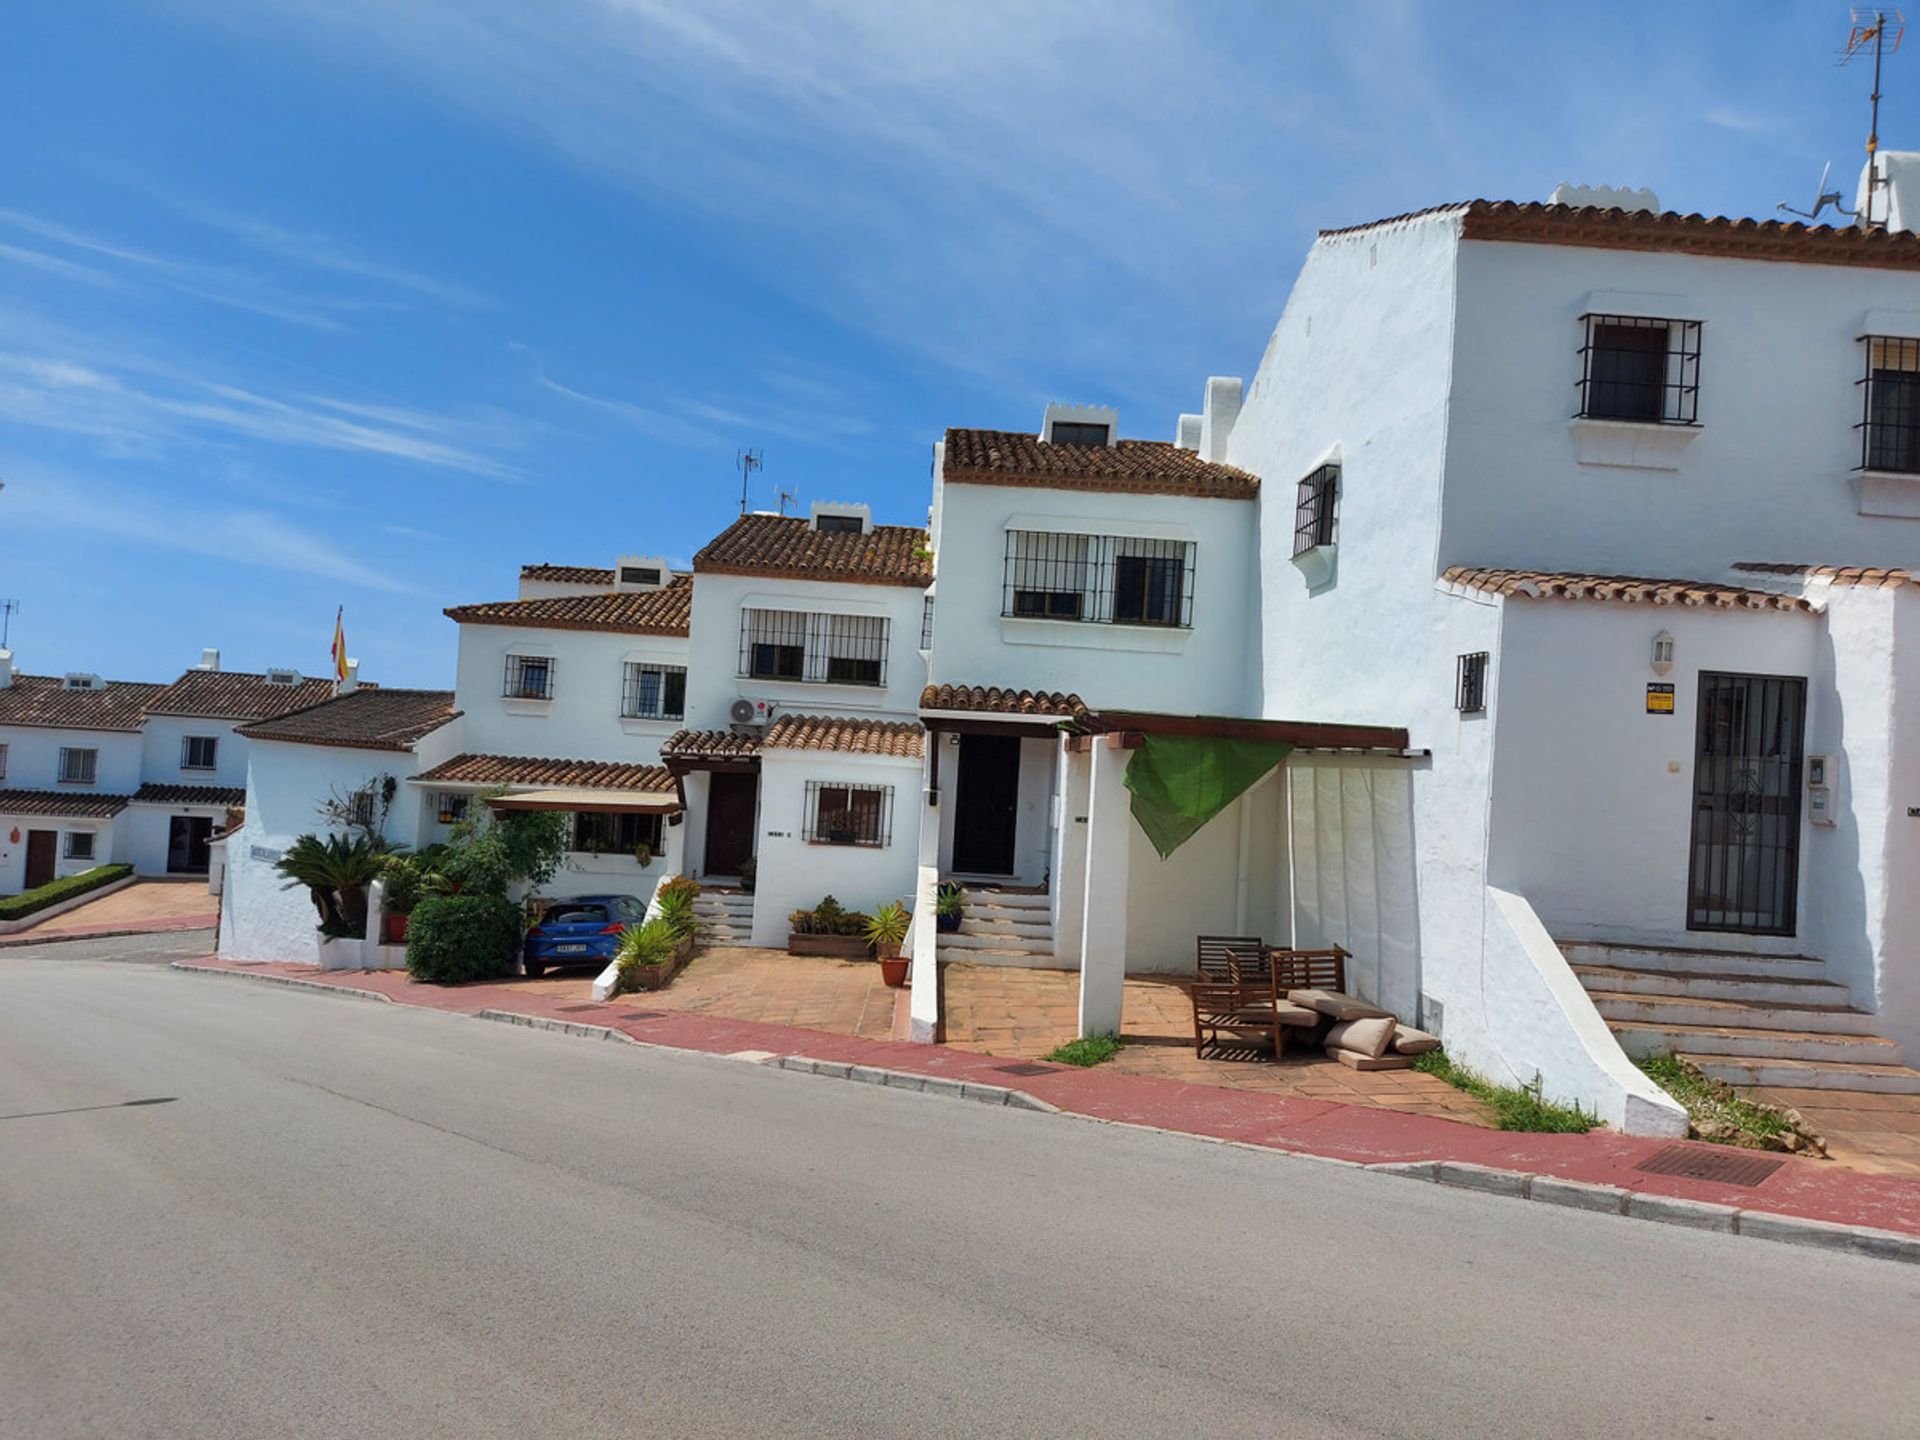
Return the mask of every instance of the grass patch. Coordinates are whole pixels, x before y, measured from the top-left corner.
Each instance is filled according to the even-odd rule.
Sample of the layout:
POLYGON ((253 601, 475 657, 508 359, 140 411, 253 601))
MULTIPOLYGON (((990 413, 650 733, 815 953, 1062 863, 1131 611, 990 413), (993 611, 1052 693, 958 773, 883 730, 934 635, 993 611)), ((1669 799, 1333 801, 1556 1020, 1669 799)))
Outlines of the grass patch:
POLYGON ((1412 1068, 1443 1080, 1482 1101, 1494 1112, 1500 1130, 1551 1133, 1584 1133, 1598 1126, 1598 1116, 1586 1113, 1577 1106, 1569 1107, 1545 1100, 1537 1087, 1500 1086, 1473 1072, 1452 1063, 1441 1049, 1416 1056, 1412 1068))
POLYGON ((1086 1067, 1094 1066, 1110 1060, 1122 1049, 1120 1041, 1113 1035, 1100 1035, 1076 1039, 1055 1049, 1044 1058, 1050 1062, 1086 1067))
POLYGON ((1693 1065, 1671 1054, 1636 1061, 1638 1067, 1687 1110, 1696 1138, 1747 1148, 1778 1150, 1788 1148, 1786 1141, 1796 1132, 1792 1120, 1773 1108, 1742 1097, 1729 1086, 1710 1078, 1693 1065))

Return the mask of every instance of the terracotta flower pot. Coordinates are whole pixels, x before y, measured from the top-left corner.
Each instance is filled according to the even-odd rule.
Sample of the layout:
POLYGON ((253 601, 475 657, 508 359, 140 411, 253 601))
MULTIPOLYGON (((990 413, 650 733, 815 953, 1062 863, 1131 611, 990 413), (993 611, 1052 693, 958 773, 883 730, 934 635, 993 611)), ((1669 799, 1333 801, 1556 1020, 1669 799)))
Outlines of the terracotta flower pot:
POLYGON ((883 982, 887 986, 899 988, 905 985, 910 965, 909 958, 896 955, 879 959, 883 982))
POLYGON ((391 945, 405 944, 407 938, 410 915, 389 913, 383 914, 384 943, 391 945))

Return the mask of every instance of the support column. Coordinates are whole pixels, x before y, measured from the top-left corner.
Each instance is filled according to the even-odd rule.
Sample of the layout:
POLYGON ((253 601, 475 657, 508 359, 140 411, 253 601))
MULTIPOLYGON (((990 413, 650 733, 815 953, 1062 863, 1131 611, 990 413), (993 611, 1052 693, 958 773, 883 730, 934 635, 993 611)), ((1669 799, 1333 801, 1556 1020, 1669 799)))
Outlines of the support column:
POLYGON ((1127 946, 1127 913, 1130 889, 1128 876, 1132 821, 1123 776, 1131 752, 1097 741, 1092 748, 1080 972, 1079 1033, 1083 1036, 1119 1033, 1122 1018, 1127 946))

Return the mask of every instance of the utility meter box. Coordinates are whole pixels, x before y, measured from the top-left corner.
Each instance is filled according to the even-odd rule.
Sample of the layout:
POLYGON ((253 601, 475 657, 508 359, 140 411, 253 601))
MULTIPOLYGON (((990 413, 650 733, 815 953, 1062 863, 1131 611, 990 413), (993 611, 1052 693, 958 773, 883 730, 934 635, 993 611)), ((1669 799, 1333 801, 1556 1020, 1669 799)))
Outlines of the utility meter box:
POLYGON ((1833 800, 1833 787, 1836 776, 1836 757, 1829 754, 1811 754, 1806 757, 1805 772, 1807 791, 1807 813, 1810 824, 1831 828, 1835 823, 1833 800))

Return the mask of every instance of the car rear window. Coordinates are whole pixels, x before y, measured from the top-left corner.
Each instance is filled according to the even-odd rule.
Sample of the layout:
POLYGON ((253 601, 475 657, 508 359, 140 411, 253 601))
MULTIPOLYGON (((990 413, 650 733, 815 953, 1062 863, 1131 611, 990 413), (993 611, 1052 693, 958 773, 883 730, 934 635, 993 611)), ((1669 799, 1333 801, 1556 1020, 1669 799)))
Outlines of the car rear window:
POLYGON ((602 906, 570 905, 556 907, 547 913, 541 923, 552 924, 606 923, 607 912, 602 906))

